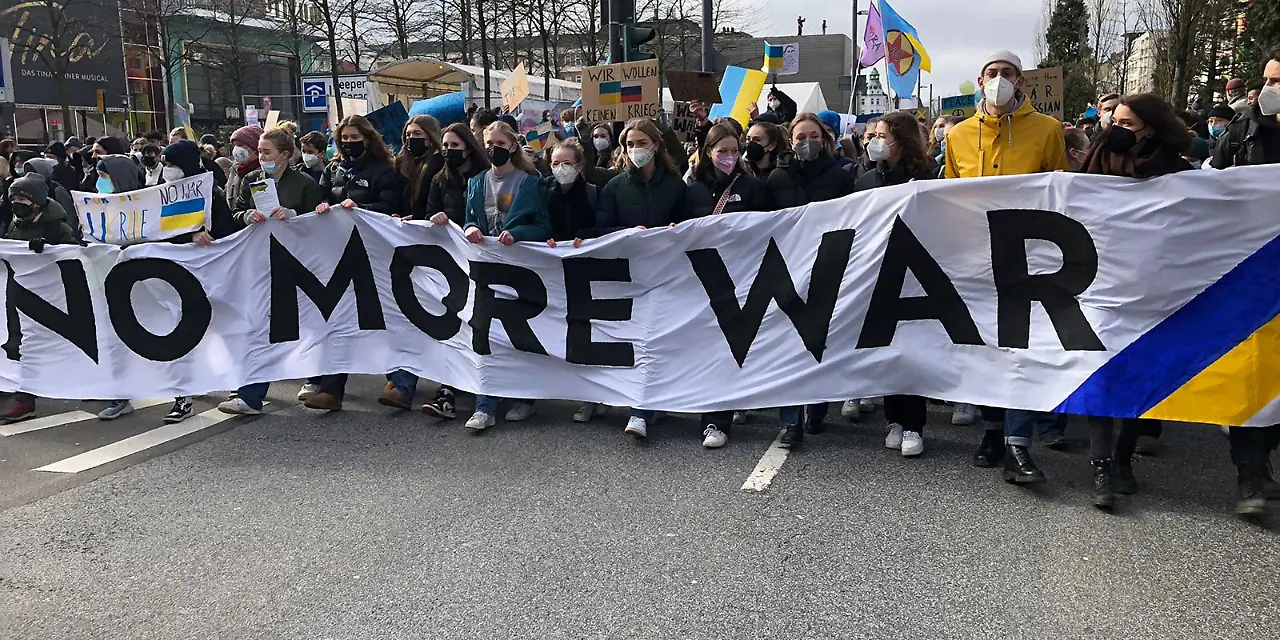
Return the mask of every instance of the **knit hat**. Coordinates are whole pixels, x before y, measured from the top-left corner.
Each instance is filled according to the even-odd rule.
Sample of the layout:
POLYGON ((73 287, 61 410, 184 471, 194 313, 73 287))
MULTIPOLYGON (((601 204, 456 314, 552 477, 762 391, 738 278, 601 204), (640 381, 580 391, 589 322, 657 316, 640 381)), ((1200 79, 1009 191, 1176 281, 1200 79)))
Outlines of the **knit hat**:
POLYGON ((1221 118, 1229 120, 1235 116, 1235 111, 1229 106, 1225 104, 1217 104, 1208 111, 1208 117, 1213 118, 1221 118))
POLYGON ((204 134, 200 139, 200 145, 217 145, 218 141, 216 137, 212 134, 204 134))
POLYGON ((188 140, 180 140, 165 147, 163 151, 163 157, 164 161, 181 169, 186 177, 194 176, 205 171, 201 161, 201 153, 197 144, 188 140))
POLYGON ((74 136, 66 138, 68 139, 63 143, 64 148, 69 149, 73 147, 80 148, 85 146, 80 139, 74 136))
POLYGON ((1023 73, 1023 66, 1020 57, 1008 50, 1002 50, 991 53, 987 56, 982 65, 980 72, 984 72, 987 67, 996 62, 1005 62, 1015 67, 1019 74, 1023 73))
POLYGON ((38 174, 27 174, 13 181, 9 189, 9 199, 20 196, 28 199, 38 206, 43 207, 48 199, 48 186, 45 178, 38 174))
POLYGON ((819 111, 817 116, 831 131, 834 137, 839 137, 841 118, 837 112, 830 110, 819 111))
POLYGON ((1243 90, 1246 85, 1244 81, 1240 78, 1231 78, 1226 85, 1226 90, 1243 90))
POLYGON ((55 140, 48 145, 45 149, 45 153, 52 154, 59 157, 65 158, 66 154, 66 150, 63 143, 55 140))
POLYGON ((263 130, 260 126, 254 125, 249 125, 237 129, 230 137, 231 142, 250 149, 257 149, 263 130))
POLYGON ((507 124, 512 127, 512 129, 518 132, 520 128, 516 119, 512 116, 508 114, 504 114, 499 116, 499 120, 507 124))

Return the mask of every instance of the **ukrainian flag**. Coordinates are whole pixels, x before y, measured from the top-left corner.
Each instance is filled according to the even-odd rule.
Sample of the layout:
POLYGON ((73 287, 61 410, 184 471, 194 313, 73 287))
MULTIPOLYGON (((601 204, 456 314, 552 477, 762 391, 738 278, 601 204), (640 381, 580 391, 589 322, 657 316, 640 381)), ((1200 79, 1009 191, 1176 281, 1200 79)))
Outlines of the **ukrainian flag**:
POLYGON ((204 226, 207 219, 205 201, 203 197, 163 205, 161 209, 160 222, 161 231, 165 233, 194 231, 204 226))
POLYGON ((602 82, 599 86, 599 101, 600 105, 619 105, 622 101, 622 83, 618 81, 602 82))
POLYGON ((748 107, 758 100, 767 78, 767 74, 760 70, 730 66, 725 69, 719 89, 722 102, 713 106, 709 115, 712 119, 723 117, 732 117, 745 127, 749 122, 748 107))
POLYGON ((784 67, 784 46, 780 45, 771 45, 766 42, 764 45, 764 63, 763 70, 767 72, 780 72, 784 67))

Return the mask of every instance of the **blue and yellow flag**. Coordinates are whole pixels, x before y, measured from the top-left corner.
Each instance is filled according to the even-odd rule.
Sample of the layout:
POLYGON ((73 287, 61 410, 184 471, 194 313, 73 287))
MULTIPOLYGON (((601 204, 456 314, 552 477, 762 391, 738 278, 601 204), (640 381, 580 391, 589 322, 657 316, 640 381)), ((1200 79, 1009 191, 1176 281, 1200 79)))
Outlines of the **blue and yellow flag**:
POLYGON ((915 28, 899 16, 886 0, 880 0, 880 10, 885 40, 885 54, 888 64, 888 83, 897 96, 907 98, 915 95, 920 71, 931 71, 931 61, 927 52, 921 44, 915 28))
POLYGON ((781 71, 784 67, 784 45, 772 45, 766 42, 764 45, 764 61, 763 70, 767 72, 774 73, 781 71))

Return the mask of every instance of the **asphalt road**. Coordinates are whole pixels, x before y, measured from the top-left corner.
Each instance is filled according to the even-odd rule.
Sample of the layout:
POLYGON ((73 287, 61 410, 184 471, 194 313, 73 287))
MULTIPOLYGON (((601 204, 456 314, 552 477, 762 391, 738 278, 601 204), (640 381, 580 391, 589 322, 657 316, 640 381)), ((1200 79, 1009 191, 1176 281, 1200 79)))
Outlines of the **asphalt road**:
MULTIPOLYGON (((626 413, 618 409, 586 426, 570 422, 573 404, 546 401, 532 420, 469 436, 458 421, 440 424, 417 413, 395 413, 374 403, 381 381, 359 377, 344 413, 324 415, 292 407, 296 382, 274 385, 270 414, 221 422, 150 449, 73 474, 33 470, 157 428, 167 405, 155 406, 111 424, 87 420, 0 439, 0 639, 211 638, 333 639, 478 638, 1273 638, 1280 636, 1280 539, 1272 529, 1239 521, 1231 513, 1234 483, 1225 440, 1212 429, 1188 425, 1167 426, 1160 456, 1137 463, 1142 490, 1109 516, 1089 506, 1087 456, 1035 448, 1050 484, 1030 489, 1004 484, 996 471, 969 466, 978 428, 951 427, 939 407, 930 424, 925 456, 910 461, 884 448, 880 416, 836 425, 788 458, 763 492, 742 489, 777 434, 776 415, 758 411, 723 450, 703 451, 693 418, 676 415, 656 424, 643 445, 621 435, 626 413)), ((69 412, 76 406, 44 403, 41 414, 69 412)))

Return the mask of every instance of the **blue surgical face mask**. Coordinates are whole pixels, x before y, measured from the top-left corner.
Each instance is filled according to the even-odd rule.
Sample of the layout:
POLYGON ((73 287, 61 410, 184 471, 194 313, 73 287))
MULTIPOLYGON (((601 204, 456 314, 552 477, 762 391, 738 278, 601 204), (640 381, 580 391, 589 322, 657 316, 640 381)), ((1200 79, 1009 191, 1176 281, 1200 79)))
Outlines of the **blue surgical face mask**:
POLYGON ((1215 138, 1220 137, 1224 133, 1226 129, 1226 125, 1211 125, 1208 130, 1211 136, 1215 138))
POLYGON ((261 169, 266 177, 274 177, 277 169, 277 163, 274 161, 261 161, 261 169))
POLYGON ((96 183, 96 187, 97 193, 104 194, 109 194, 114 193, 114 187, 111 180, 109 178, 99 177, 96 183))

